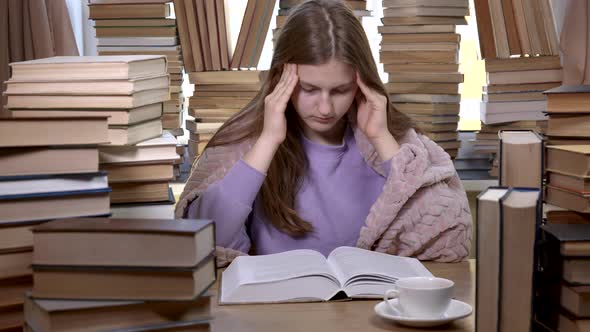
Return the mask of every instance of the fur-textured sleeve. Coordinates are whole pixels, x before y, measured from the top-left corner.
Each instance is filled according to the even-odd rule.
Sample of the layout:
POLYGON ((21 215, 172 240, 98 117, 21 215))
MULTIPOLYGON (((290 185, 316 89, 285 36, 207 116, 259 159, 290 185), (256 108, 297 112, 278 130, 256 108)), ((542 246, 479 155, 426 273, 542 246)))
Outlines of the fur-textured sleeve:
POLYGON ((391 254, 416 257, 422 260, 434 260, 444 262, 460 261, 469 255, 472 233, 472 221, 466 194, 459 179, 449 156, 444 150, 425 136, 411 133, 408 142, 403 144, 392 160, 390 174, 384 186, 383 192, 372 207, 360 234, 357 246, 391 254))

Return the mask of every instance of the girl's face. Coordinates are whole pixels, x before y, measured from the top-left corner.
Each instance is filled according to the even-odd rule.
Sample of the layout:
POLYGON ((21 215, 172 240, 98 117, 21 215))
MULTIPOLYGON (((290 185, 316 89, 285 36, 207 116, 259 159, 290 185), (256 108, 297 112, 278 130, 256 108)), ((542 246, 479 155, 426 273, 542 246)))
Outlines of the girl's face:
POLYGON ((305 136, 312 141, 324 144, 341 144, 346 125, 345 115, 350 108, 357 92, 356 74, 352 66, 351 66, 333 58, 328 62, 321 65, 298 65, 298 73, 299 81, 293 92, 291 99, 300 120, 305 136))

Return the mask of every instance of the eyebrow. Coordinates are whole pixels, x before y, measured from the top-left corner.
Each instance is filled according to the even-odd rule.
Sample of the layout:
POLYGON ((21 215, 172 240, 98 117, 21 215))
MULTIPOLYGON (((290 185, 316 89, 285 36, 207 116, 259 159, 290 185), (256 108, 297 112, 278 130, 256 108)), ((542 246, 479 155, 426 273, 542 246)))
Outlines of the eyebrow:
MULTIPOLYGON (((332 90, 347 88, 351 87, 355 82, 354 81, 350 81, 350 82, 334 87, 332 90)), ((318 89, 320 88, 310 83, 300 80, 299 83, 302 84, 306 85, 312 88, 316 88, 318 89)))

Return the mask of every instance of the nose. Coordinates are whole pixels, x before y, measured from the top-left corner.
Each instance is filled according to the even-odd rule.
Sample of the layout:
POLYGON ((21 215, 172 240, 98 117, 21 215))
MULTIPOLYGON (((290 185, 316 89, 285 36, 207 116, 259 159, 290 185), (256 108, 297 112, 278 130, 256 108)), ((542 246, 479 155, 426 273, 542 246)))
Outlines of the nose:
POLYGON ((321 95, 318 102, 318 110, 319 114, 323 117, 327 117, 333 114, 333 104, 329 94, 321 94, 321 95))

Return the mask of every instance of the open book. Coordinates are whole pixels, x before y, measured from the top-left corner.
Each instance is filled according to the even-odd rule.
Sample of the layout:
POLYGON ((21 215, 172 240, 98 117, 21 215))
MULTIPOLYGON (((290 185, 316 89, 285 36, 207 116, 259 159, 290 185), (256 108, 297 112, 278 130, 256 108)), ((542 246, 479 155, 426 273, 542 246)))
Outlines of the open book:
POLYGON ((432 275, 417 259, 390 255, 352 247, 340 247, 333 250, 327 258, 318 252, 311 250, 294 250, 276 254, 256 256, 238 256, 222 274, 220 304, 287 302, 325 301, 346 297, 382 298, 384 292, 392 287, 399 278, 432 275))

